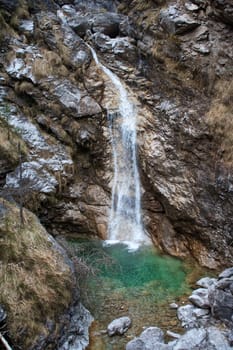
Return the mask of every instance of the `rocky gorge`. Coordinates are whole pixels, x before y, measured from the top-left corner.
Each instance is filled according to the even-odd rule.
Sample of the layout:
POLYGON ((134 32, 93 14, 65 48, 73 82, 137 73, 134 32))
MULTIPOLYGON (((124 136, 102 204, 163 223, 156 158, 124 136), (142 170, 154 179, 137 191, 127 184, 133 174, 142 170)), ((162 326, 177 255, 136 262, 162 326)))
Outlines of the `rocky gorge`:
POLYGON ((106 239, 107 235, 113 177, 113 164, 107 112, 117 113, 117 94, 111 81, 95 62, 90 47, 94 48, 101 62, 117 75, 128 89, 129 95, 137 107, 137 142, 139 171, 141 180, 142 214, 144 226, 155 245, 162 251, 181 258, 194 258, 200 265, 213 269, 228 267, 232 262, 232 211, 233 207, 232 186, 232 119, 233 105, 232 62, 233 56, 232 39, 233 10, 231 1, 209 0, 178 1, 152 0, 145 2, 139 0, 127 1, 9 0, 0 0, 1 51, 0 56, 0 166, 1 197, 25 207, 36 215, 49 233, 56 237, 64 236, 91 235, 106 239))

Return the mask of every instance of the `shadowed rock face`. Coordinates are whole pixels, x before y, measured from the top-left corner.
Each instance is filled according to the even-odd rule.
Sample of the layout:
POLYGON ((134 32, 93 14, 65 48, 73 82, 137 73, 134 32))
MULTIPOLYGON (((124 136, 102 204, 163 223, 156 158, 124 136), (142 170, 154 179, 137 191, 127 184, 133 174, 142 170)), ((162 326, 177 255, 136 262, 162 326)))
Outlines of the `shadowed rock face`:
MULTIPOLYGON (((28 2, 29 22, 24 21, 12 33, 8 48, 0 56, 2 77, 0 81, 2 101, 8 108, 0 110, 4 120, 17 129, 28 148, 23 159, 24 176, 30 179, 36 199, 36 206, 41 219, 52 233, 91 234, 106 238, 113 176, 112 152, 106 110, 110 100, 112 110, 117 108, 117 97, 113 85, 94 62, 87 42, 96 48, 99 59, 104 63, 128 85, 137 104, 138 116, 138 160, 142 186, 142 199, 144 223, 155 244, 170 254, 185 257, 192 255, 203 265, 214 268, 230 262, 232 250, 232 211, 233 207, 232 190, 232 167, 226 157, 229 149, 222 142, 223 136, 209 121, 208 112, 222 116, 230 110, 231 91, 228 82, 232 76, 232 26, 225 19, 231 12, 231 3, 224 7, 217 1, 172 2, 152 1, 142 5, 139 0, 133 3, 106 1, 51 1, 40 3, 28 2), (230 92, 224 95, 222 86, 228 86, 230 92), (216 109, 219 102, 223 105, 223 112, 216 109), (35 130, 29 133, 25 129, 35 130)), ((6 157, 2 153, 0 161, 4 166, 1 176, 3 183, 7 172, 16 166, 14 161, 10 169, 6 167, 6 157)), ((17 184, 16 178, 19 173, 17 169, 7 176, 8 186, 17 184)), ((29 190, 26 206, 33 207, 29 190)), ((0 8, 7 3, 0 0, 0 8)))

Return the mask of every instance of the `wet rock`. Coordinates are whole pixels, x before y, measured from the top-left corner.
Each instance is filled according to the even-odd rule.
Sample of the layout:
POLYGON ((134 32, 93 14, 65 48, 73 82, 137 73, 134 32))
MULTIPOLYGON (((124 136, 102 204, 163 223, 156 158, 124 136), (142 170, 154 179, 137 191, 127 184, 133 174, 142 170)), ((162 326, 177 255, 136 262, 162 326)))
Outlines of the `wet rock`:
POLYGON ((199 307, 202 308, 209 308, 210 306, 209 300, 208 297, 208 290, 203 288, 199 288, 199 289, 193 291, 192 295, 189 298, 189 299, 194 305, 199 307))
POLYGON ((169 6, 167 9, 161 10, 160 15, 160 23, 163 28, 168 32, 174 34, 179 34, 181 35, 194 29, 198 26, 199 26, 199 23, 190 16, 186 14, 182 14, 176 7, 177 6, 169 6))
POLYGON ((129 329, 131 325, 131 321, 130 318, 125 316, 126 317, 121 317, 112 321, 109 325, 108 324, 107 331, 109 336, 118 335, 123 335, 129 329))

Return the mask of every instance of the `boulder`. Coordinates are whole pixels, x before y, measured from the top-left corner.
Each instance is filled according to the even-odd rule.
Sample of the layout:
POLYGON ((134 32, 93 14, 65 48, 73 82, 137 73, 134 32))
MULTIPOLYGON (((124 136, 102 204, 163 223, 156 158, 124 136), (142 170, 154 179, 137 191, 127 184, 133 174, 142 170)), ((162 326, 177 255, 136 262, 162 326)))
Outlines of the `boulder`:
POLYGON ((147 347, 151 348, 155 347, 155 344, 164 342, 164 334, 162 330, 160 328, 156 327, 148 327, 150 328, 146 328, 141 334, 140 337, 141 341, 142 339, 147 346, 147 347))
POLYGON ((224 321, 233 321, 233 296, 230 291, 225 291, 220 289, 214 288, 210 288, 209 293, 209 300, 211 308, 211 312, 215 318, 217 318, 224 321))
POLYGON ((229 267, 231 268, 226 269, 221 273, 219 275, 219 279, 226 278, 228 278, 233 277, 233 267, 229 267))
POLYGON ((126 350, 171 350, 173 346, 164 343, 164 334, 162 330, 160 328, 156 327, 148 327, 142 332, 140 336, 136 338, 129 342, 126 346, 126 350))
POLYGON ((190 301, 195 305, 201 308, 209 308, 210 306, 208 296, 208 290, 204 288, 200 288, 198 289, 193 291, 192 295, 189 298, 190 301))
POLYGON ((126 348, 126 350, 147 350, 147 348, 144 342, 139 338, 136 338, 127 343, 126 348))
POLYGON ((188 331, 182 336, 179 338, 173 348, 173 350, 187 350, 185 349, 192 350, 205 350, 207 349, 206 344, 206 339, 207 333, 206 335, 206 330, 203 328, 195 329, 195 328, 188 331))
POLYGON ((196 286, 197 285, 203 288, 209 288, 209 287, 217 282, 217 279, 216 278, 204 277, 202 278, 196 282, 196 286))
POLYGON ((233 349, 228 345, 230 345, 227 339, 224 335, 218 328, 214 327, 208 327, 207 331, 208 341, 208 345, 207 349, 216 350, 228 350, 233 349))
POLYGON ((160 23, 163 28, 169 33, 174 34, 179 34, 181 35, 194 29, 199 26, 199 22, 195 20, 189 15, 185 13, 181 13, 177 8, 177 7, 172 5, 165 9, 160 11, 160 23))
POLYGON ((121 317, 114 320, 109 324, 107 328, 107 332, 109 336, 118 335, 122 335, 130 328, 131 324, 131 320, 129 317, 123 316, 125 317, 121 317))
POLYGON ((209 319, 210 313, 208 309, 201 309, 195 306, 191 305, 186 305, 178 308, 177 312, 177 316, 178 318, 181 322, 183 327, 188 329, 189 328, 197 327, 200 324, 207 323, 205 322, 209 319))

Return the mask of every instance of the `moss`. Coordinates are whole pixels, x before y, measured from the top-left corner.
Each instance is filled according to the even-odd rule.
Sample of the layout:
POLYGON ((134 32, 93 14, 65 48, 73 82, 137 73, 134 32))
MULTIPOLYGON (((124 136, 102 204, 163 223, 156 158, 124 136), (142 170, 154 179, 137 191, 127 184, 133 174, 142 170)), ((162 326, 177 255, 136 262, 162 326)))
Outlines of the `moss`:
POLYGON ((24 210, 25 222, 24 227, 20 226, 19 213, 19 209, 6 201, 2 199, 1 208, 4 208, 0 221, 0 303, 6 307, 8 314, 8 325, 9 335, 13 342, 22 349, 29 349, 38 339, 41 335, 45 336, 49 334, 45 325, 47 321, 51 320, 55 322, 55 326, 59 315, 66 309, 71 301, 72 282, 70 268, 65 264, 62 256, 53 248, 46 232, 37 219, 31 212, 24 210))

